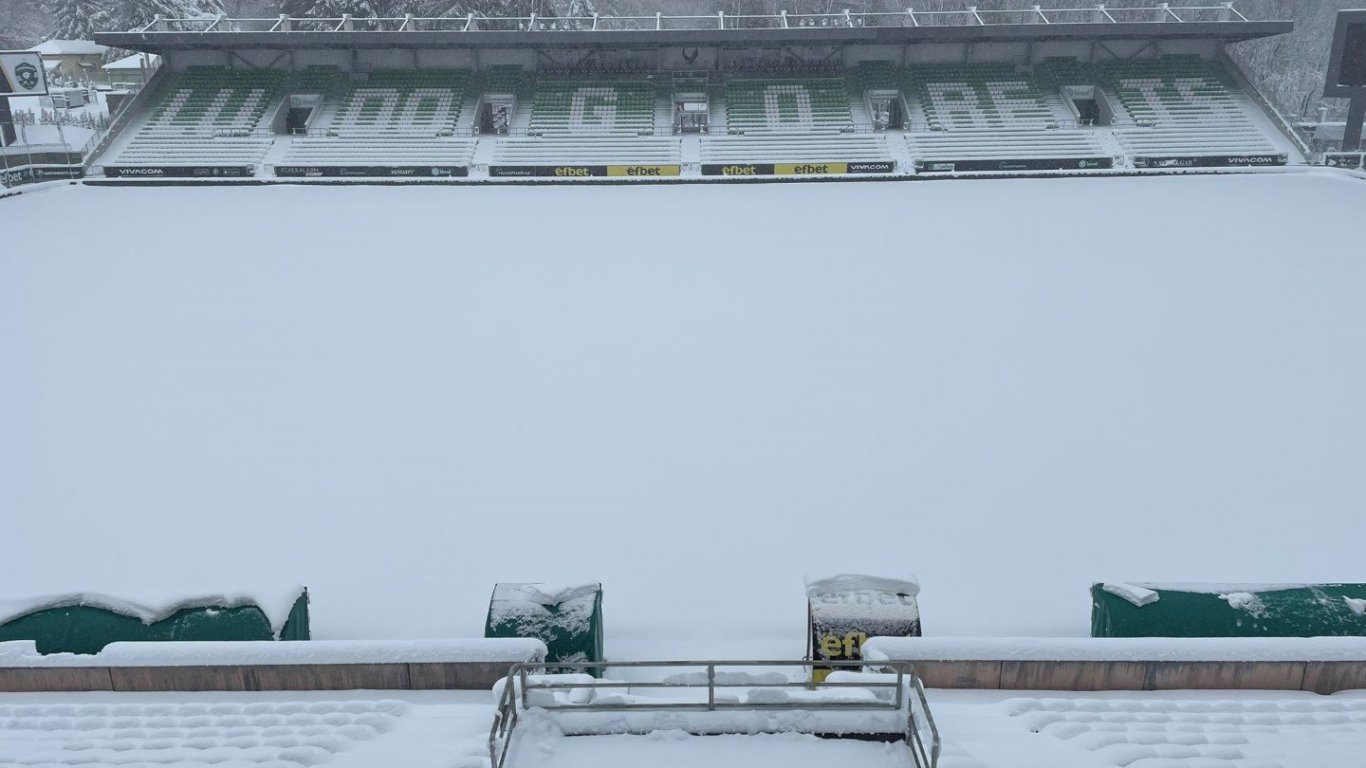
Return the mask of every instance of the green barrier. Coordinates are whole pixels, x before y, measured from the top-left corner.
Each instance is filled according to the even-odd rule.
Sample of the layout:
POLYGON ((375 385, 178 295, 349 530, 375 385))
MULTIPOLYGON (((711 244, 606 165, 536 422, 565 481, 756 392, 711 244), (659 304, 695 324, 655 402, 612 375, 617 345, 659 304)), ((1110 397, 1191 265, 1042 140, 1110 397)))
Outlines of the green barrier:
MULTIPOLYGON (((486 621, 485 636, 489 638, 534 638, 542 640, 548 648, 546 662, 567 661, 603 661, 602 584, 593 584, 567 588, 553 588, 537 584, 498 583, 493 590, 486 621)), ((589 673, 601 677, 602 668, 590 668, 589 673)))
POLYGON ((1366 636, 1366 584, 1268 585, 1184 585, 1096 583, 1092 587, 1092 637, 1277 637, 1366 636))
MULTIPOLYGON (((266 614, 257 604, 201 605, 182 608, 159 620, 147 622, 136 616, 89 604, 76 603, 45 608, 20 615, 0 624, 0 642, 15 640, 33 640, 40 654, 63 653, 96 654, 112 642, 198 641, 267 641, 276 639, 266 614)), ((295 600, 278 640, 310 640, 308 594, 305 589, 295 600)))

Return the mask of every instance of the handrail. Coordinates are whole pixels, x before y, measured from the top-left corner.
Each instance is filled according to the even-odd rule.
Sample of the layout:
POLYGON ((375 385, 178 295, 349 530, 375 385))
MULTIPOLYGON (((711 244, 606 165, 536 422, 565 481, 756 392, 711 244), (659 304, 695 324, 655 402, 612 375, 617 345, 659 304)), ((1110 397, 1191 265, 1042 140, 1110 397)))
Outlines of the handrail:
POLYGON ((918 768, 936 768, 941 748, 940 735, 930 711, 923 684, 911 663, 897 662, 879 664, 877 668, 888 671, 895 678, 850 682, 834 682, 792 678, 777 682, 718 676, 718 669, 740 670, 790 667, 865 670, 868 665, 858 660, 830 661, 822 660, 732 661, 532 662, 513 665, 504 681, 487 741, 492 768, 505 768, 520 710, 591 712, 658 711, 684 712, 755 711, 830 711, 847 710, 907 712, 903 736, 918 768), (717 699, 717 689, 776 689, 798 689, 810 691, 836 689, 888 690, 891 694, 855 701, 826 701, 807 699, 742 703, 717 699), (591 696, 583 702, 554 698, 532 702, 532 691, 558 692, 633 689, 637 688, 706 690, 706 700, 664 699, 595 705, 591 696), (608 666, 615 668, 691 669, 705 671, 705 675, 636 682, 595 680, 591 682, 542 680, 532 678, 549 670, 576 671, 597 670, 608 666), (923 715, 917 720, 916 703, 923 715), (929 732, 921 733, 921 721, 929 732))
POLYGON ((468 15, 427 17, 318 17, 234 18, 223 15, 194 18, 171 19, 158 16, 142 30, 142 34, 210 33, 229 34, 240 31, 280 33, 299 31, 292 22, 301 22, 313 31, 329 25, 337 32, 562 32, 667 31, 709 28, 725 30, 788 29, 819 27, 865 27, 976 26, 1153 23, 1208 23, 1241 24, 1254 22, 1231 2, 1212 4, 1184 5, 1111 6, 1104 4, 1082 7, 1047 8, 1037 5, 1015 10, 991 10, 974 7, 955 11, 918 11, 908 7, 905 11, 866 12, 742 14, 688 15, 599 15, 568 17, 468 15))

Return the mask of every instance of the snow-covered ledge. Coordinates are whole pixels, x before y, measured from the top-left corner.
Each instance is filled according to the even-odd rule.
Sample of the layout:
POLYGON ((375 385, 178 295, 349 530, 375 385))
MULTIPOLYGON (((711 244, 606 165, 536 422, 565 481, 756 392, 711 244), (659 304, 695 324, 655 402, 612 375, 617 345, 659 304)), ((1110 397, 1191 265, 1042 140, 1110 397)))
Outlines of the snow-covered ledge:
POLYGON ((544 660, 547 650, 543 642, 533 639, 476 639, 460 640, 390 641, 204 642, 112 643, 97 655, 38 654, 33 641, 0 642, 0 692, 45 691, 140 691, 420 689, 488 690, 514 663, 544 660))
POLYGON ((40 668, 311 665, 522 662, 544 660, 547 650, 543 641, 527 638, 493 639, 477 638, 453 640, 377 641, 306 641, 290 642, 252 641, 164 642, 114 642, 95 655, 65 654, 38 654, 33 641, 0 642, 0 667, 40 668))
POLYGON ((1352 689, 1366 689, 1366 638, 873 638, 863 645, 863 657, 869 662, 912 661, 927 687, 1033 690, 1086 690, 1253 689, 1310 691, 1323 694, 1352 689))
POLYGON ((874 661, 1011 661, 1186 662, 1366 662, 1366 638, 1349 637, 1279 638, 902 638, 878 637, 868 640, 863 647, 864 659, 874 661))

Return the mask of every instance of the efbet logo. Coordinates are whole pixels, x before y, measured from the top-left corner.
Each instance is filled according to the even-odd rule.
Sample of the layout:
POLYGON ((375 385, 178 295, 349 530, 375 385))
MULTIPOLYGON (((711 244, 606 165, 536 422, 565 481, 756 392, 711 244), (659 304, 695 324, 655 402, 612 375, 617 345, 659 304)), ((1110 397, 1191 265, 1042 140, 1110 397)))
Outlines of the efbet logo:
POLYGON ((14 73, 20 87, 26 90, 33 90, 37 88, 39 84, 39 73, 36 67, 29 63, 25 62, 15 66, 14 73))
POLYGON ((851 631, 842 636, 835 634, 825 634, 819 638, 819 651, 822 657, 829 660, 844 659, 857 659, 862 646, 867 639, 866 633, 857 631, 851 631))

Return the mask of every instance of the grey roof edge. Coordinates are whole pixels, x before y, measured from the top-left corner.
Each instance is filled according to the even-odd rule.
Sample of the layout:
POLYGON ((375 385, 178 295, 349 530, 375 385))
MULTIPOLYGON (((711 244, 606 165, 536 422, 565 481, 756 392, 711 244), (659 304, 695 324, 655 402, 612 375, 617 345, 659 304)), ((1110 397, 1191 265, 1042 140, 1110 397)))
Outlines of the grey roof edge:
POLYGON ((1246 22, 1125 23, 1035 24, 973 26, 751 29, 608 31, 375 31, 182 32, 142 32, 96 33, 95 41, 106 46, 157 53, 168 50, 297 49, 359 49, 504 48, 541 49, 603 47, 636 47, 889 44, 1060 41, 1155 40, 1205 39, 1235 42, 1289 33, 1294 29, 1294 21, 1254 21, 1246 22))

